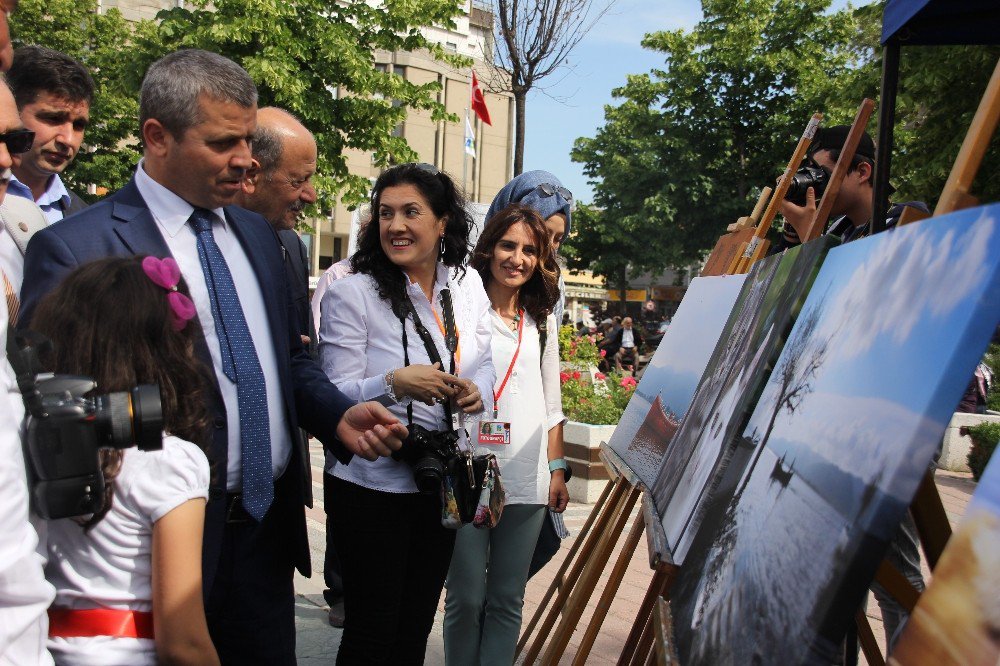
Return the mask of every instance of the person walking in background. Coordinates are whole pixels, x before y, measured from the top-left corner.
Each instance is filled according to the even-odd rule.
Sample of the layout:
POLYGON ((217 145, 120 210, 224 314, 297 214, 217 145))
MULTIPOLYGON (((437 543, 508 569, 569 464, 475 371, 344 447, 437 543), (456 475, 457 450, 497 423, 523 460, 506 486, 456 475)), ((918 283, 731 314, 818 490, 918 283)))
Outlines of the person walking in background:
POLYGON ((497 526, 489 530, 466 525, 460 529, 448 577, 444 625, 446 663, 457 665, 487 664, 508 665, 513 662, 529 568, 547 508, 560 513, 566 509, 569 499, 566 483, 568 469, 563 454, 563 428, 556 319, 551 310, 558 297, 557 268, 544 223, 534 208, 513 203, 488 220, 469 264, 482 278, 492 306, 490 313, 493 363, 498 375, 494 390, 494 408, 484 421, 491 426, 477 436, 477 448, 497 455, 508 500, 497 526))
POLYGON ((210 473, 204 449, 210 439, 211 424, 203 378, 209 370, 193 355, 200 332, 195 307, 175 261, 146 257, 104 259, 77 269, 39 304, 30 323, 32 329, 52 341, 51 358, 42 360, 52 372, 93 377, 102 393, 128 391, 140 384, 158 385, 163 419, 162 450, 103 448, 99 453, 105 488, 102 508, 84 520, 70 518, 48 521, 46 578, 56 587, 56 598, 50 611, 49 648, 58 664, 219 664, 219 659, 209 637, 202 597, 201 550, 210 473))
MULTIPOLYGON (((363 227, 351 265, 354 274, 332 282, 322 298, 319 344, 321 361, 331 381, 353 400, 377 400, 419 433, 437 450, 464 443, 467 422, 492 405, 491 392, 496 377, 491 359, 490 303, 478 273, 462 268, 468 252, 471 220, 453 180, 430 164, 398 164, 382 173, 374 184, 371 205, 373 220, 363 227)), ((373 462, 357 459, 335 466, 331 507, 335 546, 342 565, 345 601, 345 623, 337 664, 421 664, 455 542, 455 531, 443 526, 440 482, 419 492, 411 465, 423 449, 412 438, 403 444, 401 460, 383 458, 373 462)))

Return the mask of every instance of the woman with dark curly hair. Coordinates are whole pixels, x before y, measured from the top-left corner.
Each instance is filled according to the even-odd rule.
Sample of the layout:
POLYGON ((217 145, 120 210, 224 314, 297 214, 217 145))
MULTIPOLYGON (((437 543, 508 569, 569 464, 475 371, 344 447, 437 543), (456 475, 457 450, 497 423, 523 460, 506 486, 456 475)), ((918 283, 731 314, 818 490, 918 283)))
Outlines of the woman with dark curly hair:
POLYGON ((377 400, 405 421, 412 434, 401 450, 403 460, 383 458, 371 462, 356 457, 347 465, 337 465, 330 499, 335 548, 341 560, 344 583, 345 623, 337 664, 380 663, 421 664, 455 541, 455 531, 442 526, 441 488, 415 482, 412 431, 416 425, 428 430, 434 442, 457 435, 459 446, 467 447, 466 424, 492 405, 491 392, 495 377, 490 351, 489 302, 478 273, 461 268, 468 253, 470 219, 461 196, 450 177, 431 165, 410 163, 387 169, 375 183, 371 200, 372 220, 361 231, 357 252, 351 258, 352 275, 333 282, 322 298, 319 346, 322 365, 337 388, 358 401, 377 400))
POLYGON ((53 352, 43 361, 54 372, 93 377, 101 394, 127 391, 139 384, 159 385, 163 422, 162 450, 136 450, 100 449, 101 470, 106 485, 102 508, 85 520, 64 519, 48 521, 46 576, 57 590, 51 609, 48 648, 59 664, 91 664, 220 663, 209 636, 202 600, 202 538, 210 470, 204 450, 211 427, 206 405, 209 370, 194 356, 194 341, 202 336, 192 301, 175 260, 144 257, 102 259, 78 268, 44 299, 34 312, 30 327, 51 340, 53 352))
POLYGON ((447 664, 512 664, 521 621, 521 609, 531 560, 548 507, 561 514, 569 503, 563 447, 563 428, 556 319, 551 311, 558 297, 558 270, 546 225, 534 207, 511 203, 487 221, 469 264, 481 275, 491 302, 492 356, 498 377, 493 389, 494 407, 484 420, 476 442, 480 451, 497 455, 508 500, 498 523, 493 529, 478 529, 467 525, 460 529, 448 578, 444 634, 447 664))

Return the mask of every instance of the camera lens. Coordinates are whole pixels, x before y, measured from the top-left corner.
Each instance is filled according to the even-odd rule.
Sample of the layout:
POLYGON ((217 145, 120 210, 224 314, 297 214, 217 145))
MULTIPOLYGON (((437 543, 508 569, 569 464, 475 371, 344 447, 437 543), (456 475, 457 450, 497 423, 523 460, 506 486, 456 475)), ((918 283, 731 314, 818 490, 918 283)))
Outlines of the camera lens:
POLYGON ((445 470, 442 462, 436 456, 423 456, 414 463, 413 468, 414 481, 421 493, 430 494, 437 494, 440 490, 445 470))
POLYGON ((141 450, 145 451, 162 449, 163 414, 159 387, 154 384, 141 384, 131 390, 130 394, 133 411, 132 426, 135 444, 141 450))
POLYGON ((141 450, 156 450, 162 448, 162 431, 163 423, 159 389, 156 384, 144 384, 136 387, 127 392, 113 392, 96 397, 94 401, 95 426, 102 441, 102 445, 122 449, 135 445, 141 450))
POLYGON ((793 175, 785 195, 785 200, 800 206, 806 205, 807 190, 811 187, 814 191, 815 197, 818 201, 822 197, 830 175, 824 168, 816 166, 804 166, 793 175))

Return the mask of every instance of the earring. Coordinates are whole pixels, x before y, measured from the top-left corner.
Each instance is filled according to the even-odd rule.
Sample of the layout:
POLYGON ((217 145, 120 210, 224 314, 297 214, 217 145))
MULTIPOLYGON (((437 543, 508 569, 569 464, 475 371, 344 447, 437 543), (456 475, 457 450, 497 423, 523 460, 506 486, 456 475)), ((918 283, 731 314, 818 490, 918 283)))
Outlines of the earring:
POLYGON ((445 238, 443 234, 440 238, 439 251, 439 259, 443 259, 446 250, 445 243, 445 238))

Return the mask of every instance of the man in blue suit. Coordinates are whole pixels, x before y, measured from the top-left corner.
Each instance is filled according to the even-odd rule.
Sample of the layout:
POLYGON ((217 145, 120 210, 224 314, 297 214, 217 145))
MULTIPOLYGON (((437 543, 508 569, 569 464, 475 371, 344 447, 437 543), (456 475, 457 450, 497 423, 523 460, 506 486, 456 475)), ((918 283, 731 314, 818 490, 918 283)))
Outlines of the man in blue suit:
POLYGON ((293 433, 299 424, 317 437, 345 464, 355 454, 372 460, 398 449, 407 430, 384 407, 370 402, 354 405, 333 386, 303 348, 289 299, 281 251, 274 230, 261 216, 231 205, 251 164, 251 137, 256 127, 257 91, 248 74, 238 64, 213 53, 192 49, 172 53, 150 66, 142 85, 139 117, 145 153, 130 184, 109 198, 35 235, 28 247, 22 296, 25 323, 39 300, 75 267, 102 257, 146 254, 175 257, 188 284, 204 335, 196 351, 214 371, 212 406, 215 429, 209 452, 214 472, 206 515, 203 570, 209 628, 223 664, 295 664, 293 567, 309 576, 309 555, 303 503, 309 478, 307 454, 293 433))

